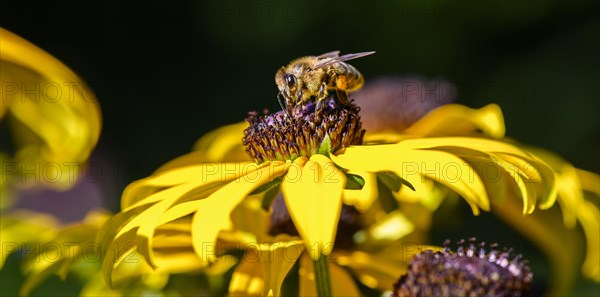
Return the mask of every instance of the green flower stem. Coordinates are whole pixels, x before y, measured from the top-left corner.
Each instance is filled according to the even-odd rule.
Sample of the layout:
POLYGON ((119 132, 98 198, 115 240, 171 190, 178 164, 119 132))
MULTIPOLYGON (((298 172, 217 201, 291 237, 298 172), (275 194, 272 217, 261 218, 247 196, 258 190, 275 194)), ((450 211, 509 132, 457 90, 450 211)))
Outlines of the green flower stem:
POLYGON ((313 260, 313 264, 317 291, 317 296, 322 297, 328 297, 332 296, 331 281, 328 263, 328 256, 322 254, 318 260, 313 260))

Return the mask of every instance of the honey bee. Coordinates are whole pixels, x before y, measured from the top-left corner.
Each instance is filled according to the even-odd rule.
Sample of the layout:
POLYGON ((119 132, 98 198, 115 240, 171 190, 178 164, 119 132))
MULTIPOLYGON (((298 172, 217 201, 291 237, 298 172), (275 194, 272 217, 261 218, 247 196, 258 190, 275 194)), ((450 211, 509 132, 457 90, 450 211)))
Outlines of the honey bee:
POLYGON ((375 53, 374 51, 349 54, 340 56, 338 51, 333 51, 317 56, 308 56, 299 58, 292 61, 286 66, 280 68, 276 73, 275 80, 279 90, 278 99, 280 106, 289 115, 294 106, 301 104, 312 98, 319 104, 321 100, 327 98, 329 91, 335 91, 338 99, 343 105, 349 106, 348 93, 360 89, 364 83, 364 79, 360 72, 352 66, 343 62, 350 60, 366 56, 375 53))

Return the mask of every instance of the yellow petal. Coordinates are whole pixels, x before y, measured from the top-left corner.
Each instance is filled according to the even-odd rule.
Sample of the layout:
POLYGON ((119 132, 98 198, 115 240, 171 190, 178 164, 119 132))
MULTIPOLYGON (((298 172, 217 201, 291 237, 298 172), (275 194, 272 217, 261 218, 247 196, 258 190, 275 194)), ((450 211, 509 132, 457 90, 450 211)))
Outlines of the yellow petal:
POLYGON ((415 181, 422 177, 427 177, 452 189, 464 197, 471 207, 474 213, 478 215, 478 207, 489 211, 489 200, 481 179, 466 162, 453 154, 440 151, 406 149, 401 143, 396 145, 359 146, 346 148, 341 154, 331 157, 334 162, 344 168, 373 172, 386 171, 392 171, 408 181, 415 181))
POLYGON ((57 275, 63 280, 66 278, 72 267, 77 261, 82 261, 94 262, 100 259, 100 251, 94 239, 95 234, 103 222, 108 218, 108 213, 96 212, 89 213, 87 219, 94 223, 76 223, 59 230, 53 238, 46 242, 42 241, 38 238, 37 242, 42 248, 36 256, 28 258, 23 265, 27 277, 20 289, 20 296, 28 296, 33 290, 53 275, 57 275))
POLYGON ((268 165, 256 171, 243 176, 229 183, 206 198, 198 201, 197 210, 193 217, 192 228, 192 232, 194 248, 199 257, 204 261, 209 261, 214 259, 214 247, 219 231, 225 229, 229 228, 231 224, 230 215, 233 210, 241 201, 244 198, 256 188, 284 174, 288 171, 289 166, 284 163, 279 162, 273 163, 268 162, 268 165))
POLYGON ((211 162, 224 161, 243 161, 250 160, 249 156, 245 151, 241 141, 243 136, 243 132, 248 126, 248 122, 240 122, 240 123, 228 125, 214 130, 201 137, 194 145, 193 150, 204 152, 206 160, 211 162))
MULTIPOLYGON (((363 284, 373 289, 386 290, 390 290, 394 282, 398 280, 400 276, 406 273, 409 260, 409 258, 404 259, 403 262, 395 262, 390 259, 389 255, 377 253, 371 254, 359 251, 348 253, 341 253, 336 257, 337 261, 342 267, 346 267, 352 270, 363 284)), ((401 247, 394 252, 402 255, 407 252, 401 247)))
POLYGON ((392 193, 397 200, 400 201, 415 203, 420 203, 431 211, 435 211, 439 206, 448 193, 445 187, 441 187, 432 180, 420 178, 413 178, 406 180, 416 189, 414 190, 407 187, 401 187, 397 193, 392 193))
POLYGON ((578 213, 578 217, 586 236, 586 241, 587 245, 585 262, 582 267, 582 271, 585 276, 597 282, 600 282, 600 212, 597 206, 593 203, 589 201, 586 201, 578 213))
POLYGON ((154 253, 156 266, 158 267, 157 271, 169 273, 182 273, 195 271, 204 266, 200 259, 196 254, 192 247, 191 222, 191 218, 185 218, 175 222, 171 222, 160 226, 156 230, 153 240, 154 253))
POLYGON ((268 213, 264 211, 261 205, 264 194, 260 194, 258 195, 253 195, 248 197, 235 209, 231 212, 231 219, 234 225, 234 229, 242 231, 254 237, 252 241, 265 242, 268 240, 268 232, 270 225, 270 217, 268 213))
POLYGON ((549 281, 550 287, 548 293, 549 296, 569 296, 568 292, 578 274, 582 257, 581 253, 575 252, 581 250, 582 239, 580 233, 565 229, 560 219, 560 214, 556 208, 537 212, 533 215, 523 216, 522 211, 519 206, 517 197, 507 196, 508 200, 499 205, 493 205, 492 211, 504 221, 536 244, 549 260, 552 267, 552 280, 549 281))
POLYGON ((229 286, 229 296, 261 296, 265 286, 263 276, 263 270, 260 265, 257 265, 256 260, 258 256, 256 250, 248 250, 242 260, 240 264, 236 267, 231 279, 229 286))
POLYGON ((501 110, 497 104, 491 104, 479 109, 471 109, 465 106, 457 104, 445 104, 433 110, 405 130, 403 134, 426 136, 456 136, 476 134, 479 130, 486 135, 495 138, 502 138, 505 132, 503 116, 501 110))
POLYGON ((291 217, 313 259, 319 259, 321 254, 328 255, 332 250, 341 209, 343 189, 346 183, 346 177, 335 165, 330 159, 322 155, 313 155, 307 163, 305 158, 297 158, 281 185, 285 201, 291 217))
POLYGON ((167 210, 173 206, 178 199, 193 189, 203 186, 194 183, 190 183, 164 190, 151 196, 160 196, 159 202, 151 206, 136 216, 129 222, 117 233, 116 238, 127 235, 132 230, 136 230, 135 242, 137 245, 137 251, 144 256, 146 260, 152 267, 156 267, 154 260, 152 245, 152 241, 156 227, 157 227, 161 217, 167 210))
POLYGON ((280 296, 281 292, 281 286, 288 273, 302 254, 304 250, 303 243, 300 241, 294 241, 290 242, 278 242, 271 244, 258 244, 258 257, 262 267, 265 286, 263 290, 263 296, 280 296))
POLYGON ((0 242, 2 249, 0 256, 0 269, 2 267, 7 258, 12 252, 16 252, 21 249, 23 244, 33 241, 38 242, 42 242, 54 237, 60 224, 57 219, 48 215, 31 211, 21 210, 14 210, 9 213, 2 213, 0 223, 0 242))
MULTIPOLYGON (((533 160, 529 162, 520 158, 507 154, 497 153, 495 155, 504 160, 516 174, 512 174, 515 180, 520 179, 527 192, 527 196, 523 196, 524 207, 523 214, 532 214, 539 199, 540 209, 546 209, 553 205, 556 199, 557 191, 554 174, 548 166, 540 160, 533 160)), ((525 193, 522 191, 522 195, 525 193)))
POLYGON ((524 150, 517 147, 511 144, 504 142, 488 139, 472 137, 433 137, 427 138, 410 139, 399 142, 397 145, 408 149, 423 149, 441 147, 460 147, 478 151, 492 153, 496 152, 510 154, 525 158, 532 158, 532 155, 524 150))
POLYGON ((3 106, 0 110, 0 116, 5 112, 10 112, 14 117, 10 128, 14 130, 15 142, 18 149, 15 158, 20 164, 29 164, 31 169, 36 163, 43 168, 49 164, 69 167, 59 175, 52 175, 47 185, 63 189, 68 188, 74 184, 74 178, 83 168, 86 161, 97 142, 100 133, 101 117, 97 100, 87 85, 69 68, 53 57, 39 48, 5 29, 0 28, 0 75, 3 91, 1 101, 3 106))
MULTIPOLYGON (((334 260, 330 260, 329 267, 332 291, 333 296, 361 296, 360 292, 357 287, 354 280, 347 271, 335 264, 334 260)), ((300 288, 299 296, 317 296, 315 278, 313 264, 310 257, 304 255, 300 260, 300 267, 299 271, 300 283, 300 288)))
POLYGON ((577 173, 583 189, 586 191, 593 193, 596 197, 600 197, 600 175, 587 171, 580 169, 576 169, 577 173))
POLYGON ((399 211, 393 211, 386 216, 381 220, 375 224, 369 227, 369 236, 375 240, 385 240, 390 241, 397 240, 413 232, 414 228, 413 224, 399 211))
POLYGON ((248 163, 204 163, 199 165, 187 166, 164 171, 130 184, 124 191, 121 203, 123 210, 139 206, 143 204, 160 201, 164 197, 149 195, 160 189, 186 184, 195 184, 199 186, 212 183, 220 185, 240 177, 242 175, 251 173, 266 165, 258 165, 255 163, 246 162, 248 163))

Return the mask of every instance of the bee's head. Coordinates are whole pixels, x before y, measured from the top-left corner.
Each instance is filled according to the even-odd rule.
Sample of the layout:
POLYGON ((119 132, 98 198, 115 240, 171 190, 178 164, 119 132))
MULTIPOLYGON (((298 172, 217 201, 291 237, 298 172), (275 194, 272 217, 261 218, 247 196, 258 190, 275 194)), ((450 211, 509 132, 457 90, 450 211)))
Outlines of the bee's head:
POLYGON ((296 99, 298 98, 301 91, 301 83, 299 79, 295 75, 290 73, 286 73, 282 67, 277 73, 275 77, 276 83, 281 94, 288 100, 292 100, 292 103, 295 103, 296 99))

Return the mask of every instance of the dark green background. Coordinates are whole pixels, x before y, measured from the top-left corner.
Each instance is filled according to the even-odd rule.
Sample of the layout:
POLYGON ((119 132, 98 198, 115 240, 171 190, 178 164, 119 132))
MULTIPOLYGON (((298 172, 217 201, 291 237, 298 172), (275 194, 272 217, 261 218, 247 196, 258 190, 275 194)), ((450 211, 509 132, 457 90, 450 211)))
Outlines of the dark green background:
POLYGON ((95 158, 109 164, 118 172, 110 183, 108 204, 114 208, 120 191, 129 182, 148 175, 160 165, 190 150, 194 141, 204 133, 222 125, 241 121, 249 110, 278 109, 273 78, 276 70, 293 58, 339 49, 344 53, 374 50, 378 53, 357 63, 367 80, 381 76, 421 76, 428 79, 444 78, 458 87, 458 102, 474 107, 496 102, 504 111, 508 135, 526 143, 553 149, 581 168, 600 172, 600 6, 597 1, 372 1, 367 3, 343 1, 218 1, 172 3, 167 1, 123 2, 32 2, 6 1, 0 5, 0 24, 51 53, 80 74, 91 86, 99 98, 103 116, 103 131, 95 158))

